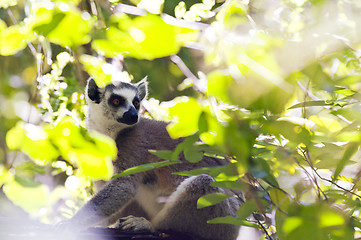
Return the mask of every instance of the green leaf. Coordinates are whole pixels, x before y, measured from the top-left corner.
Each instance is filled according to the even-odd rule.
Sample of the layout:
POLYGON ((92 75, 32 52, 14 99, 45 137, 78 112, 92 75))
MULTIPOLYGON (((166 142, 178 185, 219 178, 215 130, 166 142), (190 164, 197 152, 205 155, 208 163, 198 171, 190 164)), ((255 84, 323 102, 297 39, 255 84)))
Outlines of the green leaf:
POLYGON ((2 8, 6 9, 12 6, 16 6, 18 4, 18 0, 1 0, 0 3, 0 8, 2 8))
POLYGON ((281 120, 277 121, 272 121, 266 122, 263 126, 264 130, 268 133, 277 136, 277 137, 281 135, 287 139, 291 141, 292 144, 296 146, 300 144, 300 143, 304 143, 307 147, 309 145, 312 139, 312 137, 311 133, 306 127, 289 121, 284 120, 281 120))
POLYGON ((82 54, 79 59, 82 64, 83 64, 84 68, 89 74, 92 78, 93 77, 99 87, 104 87, 110 83, 112 79, 112 75, 109 73, 105 73, 103 70, 106 63, 105 60, 93 56, 82 54))
POLYGON ((202 151, 200 151, 195 147, 189 147, 191 148, 186 148, 184 151, 184 155, 187 161, 191 162, 192 163, 196 163, 201 161, 204 155, 202 151))
POLYGON ((336 168, 339 162, 342 157, 344 148, 335 144, 329 143, 323 143, 324 146, 320 147, 311 147, 310 150, 313 156, 313 161, 315 165, 318 169, 325 169, 336 168))
POLYGON ((118 17, 113 16, 112 18, 113 24, 106 31, 106 39, 97 39, 93 41, 92 46, 97 52, 103 54, 108 57, 113 57, 121 53, 128 56, 140 59, 146 59, 150 60, 175 54, 179 51, 183 43, 181 37, 188 30, 165 23, 160 16, 149 14, 145 16, 141 16, 131 19, 125 15, 118 17))
POLYGON ((70 4, 62 3, 62 9, 59 9, 59 7, 49 10, 43 7, 36 10, 34 22, 32 26, 33 30, 39 34, 43 35, 50 41, 56 44, 58 44, 64 47, 72 47, 88 43, 91 39, 89 33, 93 25, 93 21, 90 15, 86 13, 82 13, 70 4))
POLYGON ((40 127, 30 124, 24 124, 23 122, 19 122, 16 126, 8 131, 6 135, 6 141, 7 145, 10 150, 20 150, 24 152, 34 159, 45 161, 55 160, 54 159, 59 156, 59 152, 57 150, 49 140, 47 133, 40 127))
POLYGON ((360 144, 357 142, 350 142, 345 149, 344 153, 337 166, 334 174, 332 178, 334 179, 334 180, 338 178, 339 175, 343 169, 346 165, 349 160, 350 162, 350 158, 356 153, 358 149, 360 144))
POLYGON ((145 164, 129 168, 120 173, 113 176, 112 178, 115 178, 122 177, 130 175, 147 171, 162 167, 175 164, 182 163, 179 161, 161 161, 163 162, 158 162, 145 164))
POLYGON ((54 127, 48 126, 47 130, 46 130, 52 143, 58 148, 62 156, 67 160, 80 167, 79 171, 85 176, 92 178, 96 180, 103 179, 109 180, 113 174, 113 167, 112 160, 116 158, 117 150, 114 140, 109 137, 96 132, 87 132, 76 124, 70 117, 65 117, 59 121, 59 123, 54 127))
POLYGON ((268 164, 264 159, 260 158, 255 158, 257 159, 252 159, 250 170, 253 176, 257 178, 261 178, 265 180, 267 182, 271 184, 274 186, 278 187, 279 185, 276 179, 271 172, 271 170, 268 164))
POLYGON ((174 118, 176 120, 167 126, 167 130, 172 138, 176 138, 188 136, 193 134, 198 131, 198 124, 199 118, 202 112, 202 107, 198 104, 197 100, 191 97, 179 97, 171 101, 175 103, 175 105, 169 109, 169 116, 174 118))
POLYGON ((233 190, 242 191, 246 190, 248 186, 248 184, 238 181, 218 181, 216 182, 211 182, 210 185, 214 187, 224 188, 233 190))
POLYGON ((329 106, 334 104, 332 103, 327 103, 326 101, 320 100, 318 101, 308 101, 296 104, 288 108, 289 109, 301 108, 305 107, 318 106, 329 106))
POLYGON ((16 181, 12 181, 5 184, 3 190, 7 197, 15 204, 19 206, 29 213, 37 213, 42 208, 46 207, 50 198, 49 189, 44 185, 39 185, 35 187, 25 187, 16 181))
POLYGON ((37 187, 41 185, 41 183, 30 178, 29 178, 22 176, 17 176, 19 175, 15 176, 15 181, 21 185, 28 188, 33 187, 37 187))
POLYGON ((15 54, 19 51, 24 49, 27 45, 27 40, 30 39, 30 33, 27 27, 18 25, 14 25, 7 28, 3 29, 0 28, 0 55, 7 56, 15 54))
POLYGON ((199 209, 215 205, 230 197, 232 197, 234 196, 229 194, 223 193, 210 193, 199 198, 197 202, 197 208, 199 209))
POLYGON ((199 118, 198 124, 199 132, 200 134, 204 132, 207 132, 209 128, 208 124, 207 115, 205 112, 202 112, 199 118))
POLYGON ((241 218, 241 219, 245 219, 249 217, 252 213, 258 210, 257 204, 252 200, 248 200, 240 206, 237 212, 237 216, 241 218))
POLYGON ((150 153, 157 156, 162 159, 167 160, 177 160, 178 156, 177 155, 174 159, 174 156, 173 151, 167 150, 149 150, 150 153))
POLYGON ((218 70, 217 70, 208 74, 207 79, 208 77, 207 86, 207 93, 212 96, 213 96, 222 101, 230 104, 230 100, 228 94, 228 88, 230 84, 230 83, 234 82, 234 80, 231 75, 223 73, 222 71, 218 70))
POLYGON ((258 225, 247 221, 238 217, 227 216, 225 217, 218 217, 207 221, 207 223, 212 224, 229 224, 243 226, 252 227, 258 229, 259 229, 259 227, 258 225))
POLYGON ((33 29, 36 32, 45 36, 49 35, 60 23, 64 18, 66 16, 65 13, 59 12, 55 13, 54 14, 48 23, 35 26, 33 29))
POLYGON ((74 149, 68 153, 69 158, 71 162, 75 162, 80 167, 79 172, 84 176, 90 177, 95 180, 103 179, 108 180, 112 177, 113 173, 113 167, 112 160, 114 159, 109 156, 104 156, 103 154, 99 154, 96 150, 91 150, 88 148, 83 149, 74 149))
POLYGON ((229 164, 225 166, 208 167, 204 167, 187 171, 177 172, 172 173, 172 174, 184 176, 194 176, 202 174, 207 174, 213 177, 217 181, 234 181, 238 179, 238 172, 234 169, 236 169, 236 165, 234 164, 229 164))
POLYGON ((353 239, 354 231, 352 223, 349 216, 324 202, 319 202, 319 203, 307 205, 290 205, 286 215, 278 211, 276 214, 276 220, 277 234, 280 240, 288 239, 301 240, 305 239, 318 240, 324 240, 335 239, 339 240, 348 239, 353 239))
POLYGON ((199 136, 197 132, 196 134, 186 137, 182 142, 178 144, 173 154, 174 155, 176 155, 172 157, 178 157, 179 154, 186 149, 189 148, 193 147, 194 144, 199 140, 199 136))
POLYGON ((315 63, 313 63, 305 68, 302 72, 309 77, 313 84, 326 91, 331 92, 334 90, 334 84, 332 81, 330 76, 324 71, 322 66, 321 65, 317 60, 315 63))

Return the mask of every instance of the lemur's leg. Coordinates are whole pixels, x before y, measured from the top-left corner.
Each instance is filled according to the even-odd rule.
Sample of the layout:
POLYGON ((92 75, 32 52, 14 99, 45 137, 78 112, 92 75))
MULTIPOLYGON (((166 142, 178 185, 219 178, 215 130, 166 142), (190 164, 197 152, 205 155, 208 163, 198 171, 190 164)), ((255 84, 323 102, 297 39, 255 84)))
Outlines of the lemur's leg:
POLYGON ((226 224, 208 224, 207 221, 216 217, 231 216, 235 216, 237 210, 242 201, 234 197, 228 198, 220 203, 213 206, 197 209, 197 200, 202 196, 206 194, 218 192, 227 192, 223 189, 210 186, 210 183, 214 181, 214 180, 211 176, 203 174, 198 176, 191 177, 185 180, 180 184, 175 192, 170 196, 169 200, 164 207, 152 221, 154 228, 158 230, 166 230, 168 229, 188 233, 208 239, 220 239, 225 240, 232 239, 236 239, 239 230, 238 226, 226 224))
POLYGON ((141 218, 145 218, 149 219, 148 215, 147 214, 143 208, 141 207, 137 201, 132 200, 132 201, 128 203, 128 204, 105 220, 99 224, 98 225, 98 226, 109 227, 107 226, 112 226, 120 228, 118 221, 119 219, 124 218, 124 219, 130 215, 141 218))
POLYGON ((227 240, 236 239, 239 229, 237 226, 225 224, 207 224, 207 220, 228 215, 235 216, 237 210, 241 202, 238 198, 231 197, 216 205, 200 209, 197 209, 197 200, 202 196, 209 193, 222 192, 226 192, 225 190, 210 186, 210 183, 214 181, 214 178, 204 174, 197 176, 191 177, 183 181, 169 198, 167 202, 160 212, 153 218, 150 225, 148 221, 142 218, 138 218, 131 216, 120 220, 120 227, 122 228, 136 230, 171 230, 198 236, 209 239, 218 239, 227 240))
POLYGON ((85 229, 90 226, 99 225, 103 225, 100 223, 107 221, 107 219, 112 218, 112 215, 123 209, 134 197, 137 191, 137 182, 130 176, 125 176, 127 177, 113 179, 108 182, 103 188, 74 215, 72 219, 69 220, 69 225, 74 228, 85 229))

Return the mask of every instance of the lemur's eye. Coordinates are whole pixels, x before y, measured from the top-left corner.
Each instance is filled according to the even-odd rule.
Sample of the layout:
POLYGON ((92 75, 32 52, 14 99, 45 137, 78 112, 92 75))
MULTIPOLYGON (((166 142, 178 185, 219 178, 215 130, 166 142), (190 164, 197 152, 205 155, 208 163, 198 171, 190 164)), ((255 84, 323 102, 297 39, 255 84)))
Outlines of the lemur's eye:
POLYGON ((117 98, 116 98, 114 99, 113 100, 113 104, 116 106, 120 105, 121 101, 117 98))
POLYGON ((109 105, 116 108, 123 106, 124 106, 124 105, 126 101, 123 97, 115 94, 114 94, 109 98, 108 103, 109 105))
POLYGON ((136 108, 140 106, 140 102, 136 100, 134 101, 133 102, 134 107, 136 107, 136 108))

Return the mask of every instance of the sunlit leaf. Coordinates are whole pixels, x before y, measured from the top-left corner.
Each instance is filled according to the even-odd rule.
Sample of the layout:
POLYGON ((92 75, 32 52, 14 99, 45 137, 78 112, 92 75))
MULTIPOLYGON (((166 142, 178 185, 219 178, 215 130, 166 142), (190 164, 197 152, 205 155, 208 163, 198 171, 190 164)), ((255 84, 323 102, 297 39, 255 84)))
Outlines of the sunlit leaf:
POLYGON ((140 165, 135 167, 129 168, 120 173, 113 176, 112 178, 115 178, 122 177, 130 175, 147 171, 166 166, 180 163, 180 161, 161 161, 163 162, 158 162, 140 165))
POLYGON ((69 159, 73 162, 77 163, 80 168, 81 174, 85 176, 90 177, 95 180, 103 179, 108 180, 112 177, 113 173, 113 169, 112 158, 99 153, 95 151, 90 151, 90 149, 77 149, 69 152, 69 159))
POLYGON ((16 6, 18 2, 18 0, 1 0, 0 3, 0 8, 4 8, 7 9, 7 8, 12 6, 16 6))
POLYGON ((303 73, 307 75, 309 77, 313 84, 315 84, 322 89, 327 91, 331 92, 334 88, 331 78, 323 69, 321 65, 317 62, 314 63, 306 67, 303 71, 303 73))
POLYGON ((32 38, 30 38, 31 34, 26 26, 14 25, 7 28, 1 29, 0 27, 0 55, 9 56, 7 55, 12 55, 23 49, 27 46, 27 40, 32 38))
POLYGON ((35 126, 30 124, 24 124, 20 121, 16 126, 7 132, 6 139, 7 144, 10 150, 21 150, 26 153, 32 158, 45 161, 54 160, 59 154, 50 141, 49 142, 48 136, 44 130, 40 127, 35 126))
POLYGON ((221 9, 217 15, 217 20, 221 21, 222 23, 228 27, 232 27, 236 26, 241 23, 247 21, 247 17, 246 15, 248 12, 248 7, 244 4, 242 2, 236 1, 231 1, 231 2, 221 9))
POLYGON ((230 101, 228 94, 228 88, 230 83, 234 81, 232 77, 228 74, 224 73, 220 71, 215 71, 208 74, 208 81, 207 90, 208 94, 212 95, 221 100, 229 103, 230 101))
POLYGON ((177 138, 191 135, 198 131, 198 120, 201 114, 202 109, 198 102, 194 98, 188 97, 180 97, 173 100, 175 105, 169 109, 169 115, 174 118, 175 118, 175 122, 173 122, 167 126, 167 130, 172 138, 177 138))
POLYGON ((319 223, 321 228, 336 226, 343 225, 345 222, 344 216, 343 216, 338 213, 334 211, 323 211, 320 215, 320 223, 319 223))
POLYGON ((39 210, 47 205, 49 200, 49 189, 44 185, 40 185, 36 187, 25 187, 15 181, 13 181, 4 185, 3 191, 9 199, 15 204, 21 207, 25 210, 30 213, 37 213, 39 210))
POLYGON ((337 178, 346 165, 347 163, 350 159, 357 151, 359 148, 360 143, 354 143, 352 142, 346 147, 342 157, 339 162, 335 171, 334 176, 333 174, 333 179, 337 179, 337 178))
POLYGON ((294 239, 298 240, 305 239, 319 240, 338 239, 353 239, 353 229, 347 216, 347 215, 338 210, 323 203, 317 203, 305 206, 301 205, 292 205, 288 211, 288 215, 285 215, 280 212, 276 213, 276 217, 277 223, 276 221, 277 232, 280 240, 287 239, 294 239))
POLYGON ((165 23, 160 16, 148 14, 145 16, 141 16, 131 19, 124 15, 117 18, 113 17, 114 25, 109 27, 106 31, 106 38, 95 39, 92 44, 93 48, 99 52, 104 54, 109 57, 113 57, 120 53, 124 55, 141 59, 153 59, 168 56, 177 53, 182 45, 187 39, 183 39, 187 36, 187 32, 191 31, 165 23), (118 24, 118 28, 114 26, 118 24))
POLYGON ((300 226, 301 226, 303 222, 302 218, 298 217, 290 217, 288 218, 287 218, 283 225, 283 226, 282 230, 286 233, 289 233, 296 229, 300 226))
POLYGON ((199 198, 197 202, 197 207, 198 209, 208 207, 216 204, 221 202, 226 199, 234 196, 224 193, 212 193, 208 194, 199 198))
POLYGON ((307 145, 311 142, 312 138, 311 132, 307 129, 304 126, 292 123, 288 121, 283 120, 279 120, 279 121, 268 122, 264 124, 263 128, 269 133, 275 134, 276 136, 278 135, 282 135, 282 136, 298 145, 299 143, 303 143, 307 145))
POLYGON ((81 127, 77 126, 75 122, 70 118, 64 118, 55 127, 47 129, 47 131, 51 140, 59 149, 64 158, 79 166, 81 173, 85 176, 95 179, 109 179, 113 174, 113 169, 112 160, 115 159, 117 153, 117 149, 114 141, 108 137, 95 132, 86 133, 81 127))
POLYGON ((88 72, 91 77, 93 77, 99 87, 104 87, 110 83, 112 79, 112 75, 109 73, 105 73, 104 70, 106 66, 106 64, 105 60, 88 55, 85 55, 85 54, 80 56, 80 61, 83 65, 85 70, 88 72))
POLYGON ((252 227, 258 229, 259 227, 258 225, 245 220, 239 217, 225 216, 227 217, 220 217, 212 219, 207 221, 207 223, 212 224, 229 224, 243 226, 252 227))
POLYGON ((33 30, 40 34, 44 35, 46 37, 52 42, 60 45, 65 47, 66 46, 73 47, 79 45, 88 43, 91 39, 89 35, 88 36, 89 32, 92 27, 92 21, 91 16, 87 13, 82 13, 76 9, 72 6, 65 3, 61 3, 61 9, 57 7, 51 10, 44 8, 39 8, 34 16, 36 16, 33 25, 33 30))
POLYGON ((304 107, 321 106, 327 106, 332 105, 332 103, 328 103, 324 101, 320 100, 318 101, 308 101, 296 104, 288 108, 291 109, 300 108, 304 107))

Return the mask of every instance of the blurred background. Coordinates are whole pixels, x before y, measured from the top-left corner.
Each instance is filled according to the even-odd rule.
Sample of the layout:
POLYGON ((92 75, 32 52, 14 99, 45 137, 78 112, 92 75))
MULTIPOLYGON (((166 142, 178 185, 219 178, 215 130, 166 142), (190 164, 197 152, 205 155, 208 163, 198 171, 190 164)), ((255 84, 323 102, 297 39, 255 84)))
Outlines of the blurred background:
POLYGON ((0 217, 25 217, 52 224, 70 217, 94 192, 92 180, 109 179, 113 173, 111 162, 117 152, 113 143, 108 137, 86 132, 84 89, 86 81, 91 75, 100 86, 117 80, 138 82, 147 75, 149 84, 149 95, 143 110, 146 117, 173 122, 168 129, 172 137, 198 136, 205 146, 188 145, 188 161, 197 162, 203 154, 230 156, 233 173, 226 169, 206 173, 214 176, 221 187, 250 191, 245 204, 234 219, 223 220, 234 224, 251 226, 263 232, 263 239, 360 239, 360 184, 361 172, 359 147, 361 142, 360 124, 361 118, 360 110, 361 2, 349 0, 290 0, 286 1, 266 0, 213 0, 191 1, 149 0, 115 1, 91 0, 52 1, 47 0, 6 0, 0 2, 0 217))

